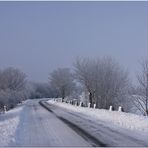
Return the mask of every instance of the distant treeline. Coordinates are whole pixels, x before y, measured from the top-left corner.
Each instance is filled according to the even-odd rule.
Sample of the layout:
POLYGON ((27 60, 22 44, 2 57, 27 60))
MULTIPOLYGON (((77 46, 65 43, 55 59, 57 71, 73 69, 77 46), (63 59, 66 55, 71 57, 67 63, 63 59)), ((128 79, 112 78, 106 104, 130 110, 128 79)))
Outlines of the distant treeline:
POLYGON ((134 104, 142 113, 146 115, 148 111, 148 60, 144 59, 141 64, 142 69, 140 74, 136 74, 140 85, 136 86, 132 84, 127 70, 120 65, 116 60, 109 56, 107 57, 93 59, 87 58, 79 58, 75 60, 73 65, 71 69, 67 68, 58 68, 52 71, 49 75, 49 82, 45 83, 28 82, 25 74, 18 69, 14 68, 8 68, 0 71, 0 106, 2 109, 5 104, 8 109, 12 108, 22 101, 26 99, 45 98, 57 98, 61 97, 63 101, 68 100, 76 99, 81 100, 84 104, 90 102, 92 107, 95 103, 98 108, 108 109, 110 105, 117 109, 118 105, 123 107, 125 111, 129 111, 134 104), (143 99, 136 97, 130 97, 133 95, 142 96, 143 99))

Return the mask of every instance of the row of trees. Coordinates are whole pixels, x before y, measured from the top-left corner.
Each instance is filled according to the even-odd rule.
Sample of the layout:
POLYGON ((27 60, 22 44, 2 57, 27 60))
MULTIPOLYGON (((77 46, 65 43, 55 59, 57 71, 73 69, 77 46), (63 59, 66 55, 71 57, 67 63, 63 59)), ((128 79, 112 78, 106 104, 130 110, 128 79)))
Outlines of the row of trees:
POLYGON ((120 67, 120 65, 114 60, 110 57, 103 57, 105 58, 93 59, 86 58, 82 59, 77 59, 75 63, 74 64, 74 70, 73 74, 70 70, 71 69, 64 68, 60 68, 58 69, 53 71, 50 75, 50 84, 56 88, 59 94, 63 99, 67 96, 69 96, 75 92, 76 86, 81 86, 82 90, 86 93, 84 94, 88 94, 88 101, 92 104, 90 105, 97 104, 97 107, 102 108, 109 108, 110 105, 116 106, 121 105, 125 107, 128 107, 127 103, 126 96, 128 93, 128 89, 130 84, 129 82, 128 75, 127 71, 120 67))
POLYGON ((84 58, 79 58, 74 62, 73 69, 65 68, 59 68, 55 70, 50 74, 49 78, 50 82, 48 83, 43 83, 27 82, 26 75, 18 69, 12 68, 8 68, 0 71, 0 109, 5 105, 7 106, 7 109, 13 108, 16 104, 28 98, 32 99, 37 98, 61 97, 62 100, 69 99, 83 99, 83 103, 91 102, 91 105, 96 104, 98 108, 108 109, 110 105, 114 106, 116 109, 120 104, 124 109, 126 111, 130 111, 133 104, 140 110, 143 115, 148 115, 148 59, 143 60, 141 64, 142 70, 137 76, 139 84, 135 89, 130 82, 128 72, 116 62, 113 58, 109 57, 104 57, 96 59, 84 58), (84 96, 80 97, 81 94, 84 94, 84 96))
POLYGON ((8 110, 14 107, 19 103, 20 103, 24 100, 28 99, 43 98, 57 97, 58 92, 53 88, 55 87, 49 87, 51 86, 47 83, 43 83, 31 82, 27 81, 27 77, 25 73, 18 69, 16 68, 10 67, 3 70, 0 70, 0 111, 4 109, 4 106, 6 106, 7 110, 8 110))
MULTIPOLYGON (((79 94, 81 92, 85 92, 85 102, 90 102, 91 105, 96 104, 98 108, 108 109, 110 105, 114 106, 116 109, 120 104, 124 109, 126 111, 130 111, 133 105, 134 104, 144 115, 148 115, 148 60, 144 60, 142 63, 142 72, 137 76, 139 83, 138 89, 140 93, 139 98, 138 95, 139 93, 134 90, 132 85, 129 79, 129 75, 126 69, 120 66, 113 58, 109 57, 104 57, 96 59, 85 58, 77 59, 74 64, 73 71, 67 68, 59 68, 55 70, 51 73, 49 78, 50 84, 54 89, 57 93, 57 97, 62 97, 62 100, 69 98, 75 94, 79 94), (82 90, 80 91, 78 93, 78 90, 82 90)), ((77 98, 76 96, 73 98, 77 98)))

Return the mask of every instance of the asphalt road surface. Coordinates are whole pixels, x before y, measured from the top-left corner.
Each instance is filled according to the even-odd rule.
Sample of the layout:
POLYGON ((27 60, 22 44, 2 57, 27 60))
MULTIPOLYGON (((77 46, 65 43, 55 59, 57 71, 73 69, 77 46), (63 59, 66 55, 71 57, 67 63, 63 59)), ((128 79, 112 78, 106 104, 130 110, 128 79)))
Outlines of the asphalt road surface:
POLYGON ((52 104, 47 104, 46 102, 42 102, 46 104, 39 104, 39 100, 27 100, 23 105, 23 109, 20 114, 20 122, 15 135, 15 140, 8 146, 28 146, 33 147, 33 146, 37 147, 52 146, 52 147, 56 146, 60 147, 60 146, 64 147, 68 146, 69 147, 80 146, 78 147, 91 146, 127 146, 125 147, 132 146, 136 147, 139 146, 148 146, 147 134, 142 132, 140 133, 135 131, 131 131, 127 129, 123 129, 115 126, 111 126, 104 122, 99 120, 95 121, 90 120, 89 117, 83 115, 78 113, 68 111, 68 110, 59 107, 52 104))
MULTIPOLYGON (((47 109, 48 110, 54 113, 54 114, 68 123, 70 122, 73 129, 73 124, 81 129, 78 131, 86 131, 84 132, 89 134, 88 135, 87 137, 89 137, 87 141, 91 140, 88 142, 92 144, 92 140, 95 145, 93 146, 108 146, 112 147, 113 146, 117 146, 122 147, 120 146, 129 147, 131 146, 138 147, 136 146, 140 147, 144 146, 148 147, 148 133, 144 132, 142 132, 126 129, 116 125, 116 126, 110 123, 99 120, 98 120, 91 118, 85 114, 78 112, 71 111, 58 106, 51 103, 49 104, 45 103, 47 102, 42 101, 44 105, 47 109), (91 139, 89 135, 93 136, 92 137, 91 139)), ((77 127, 76 130, 74 131, 77 131, 77 127)))
POLYGON ((38 100, 29 100, 31 101, 26 102, 22 112, 21 114, 20 123, 18 128, 16 132, 16 142, 11 144, 11 146, 82 146, 93 146, 86 139, 81 136, 61 120, 57 118, 54 114, 48 111, 41 106, 39 105, 38 100))

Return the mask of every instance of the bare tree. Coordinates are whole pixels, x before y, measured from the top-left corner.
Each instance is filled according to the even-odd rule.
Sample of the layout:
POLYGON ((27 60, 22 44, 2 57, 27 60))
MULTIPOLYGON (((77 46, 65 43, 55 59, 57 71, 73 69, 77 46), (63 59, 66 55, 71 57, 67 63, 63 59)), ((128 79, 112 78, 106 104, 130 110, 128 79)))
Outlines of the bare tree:
POLYGON ((9 108, 13 108, 16 104, 20 102, 26 98, 26 94, 27 94, 25 87, 26 81, 26 75, 18 69, 12 68, 13 67, 9 68, 8 68, 0 71, 0 104, 1 106, 6 105, 7 105, 8 110, 9 108))
POLYGON ((9 68, 8 68, 2 71, 1 74, 1 83, 0 88, 3 89, 8 89, 12 90, 19 91, 23 89, 24 89, 26 81, 26 75, 18 69, 16 69, 11 67, 9 68))
POLYGON ((96 61, 93 60, 88 58, 80 59, 81 58, 77 59, 75 63, 74 62, 75 71, 76 75, 75 75, 76 77, 79 81, 84 87, 88 92, 89 96, 89 101, 91 104, 95 103, 95 96, 96 88, 97 82, 96 84, 97 76, 97 65, 96 61))
POLYGON ((113 58, 109 57, 105 57, 101 59, 100 64, 99 72, 98 77, 98 87, 97 92, 100 97, 101 101, 101 106, 104 108, 109 108, 110 105, 116 106, 120 105, 124 106, 124 104, 126 101, 126 94, 127 96, 129 82, 128 75, 127 71, 118 64, 113 58))
POLYGON ((107 108, 111 105, 115 105, 123 103, 125 101, 123 95, 127 94, 126 93, 126 89, 128 84, 128 74, 125 70, 120 68, 119 64, 114 61, 111 57, 103 57, 105 58, 95 59, 96 60, 91 59, 91 60, 87 58, 83 59, 77 59, 74 66, 75 66, 75 70, 77 78, 79 81, 89 93, 89 101, 91 104, 96 103, 99 108, 107 108))
POLYGON ((50 85, 56 88, 58 91, 60 95, 60 98, 61 96, 63 101, 65 97, 70 95, 71 94, 73 90, 75 85, 72 73, 71 74, 70 69, 66 68, 61 68, 54 70, 50 75, 49 80, 50 78, 50 85))
POLYGON ((137 76, 138 81, 139 83, 139 87, 141 91, 142 96, 136 96, 138 97, 133 96, 133 102, 134 104, 143 114, 148 116, 148 59, 145 58, 145 60, 144 58, 140 64, 141 64, 141 71, 137 76))

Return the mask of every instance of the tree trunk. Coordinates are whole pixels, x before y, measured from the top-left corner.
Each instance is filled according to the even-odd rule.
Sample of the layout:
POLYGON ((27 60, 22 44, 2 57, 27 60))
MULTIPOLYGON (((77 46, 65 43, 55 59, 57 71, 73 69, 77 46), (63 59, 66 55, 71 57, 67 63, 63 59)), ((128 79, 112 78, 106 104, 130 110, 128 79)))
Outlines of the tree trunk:
POLYGON ((148 110, 146 110, 146 116, 148 116, 148 110))
POLYGON ((62 102, 64 102, 65 94, 65 90, 63 88, 62 90, 62 102))
POLYGON ((90 102, 92 107, 92 102, 93 102, 92 98, 92 94, 93 93, 89 92, 89 104, 90 102))

